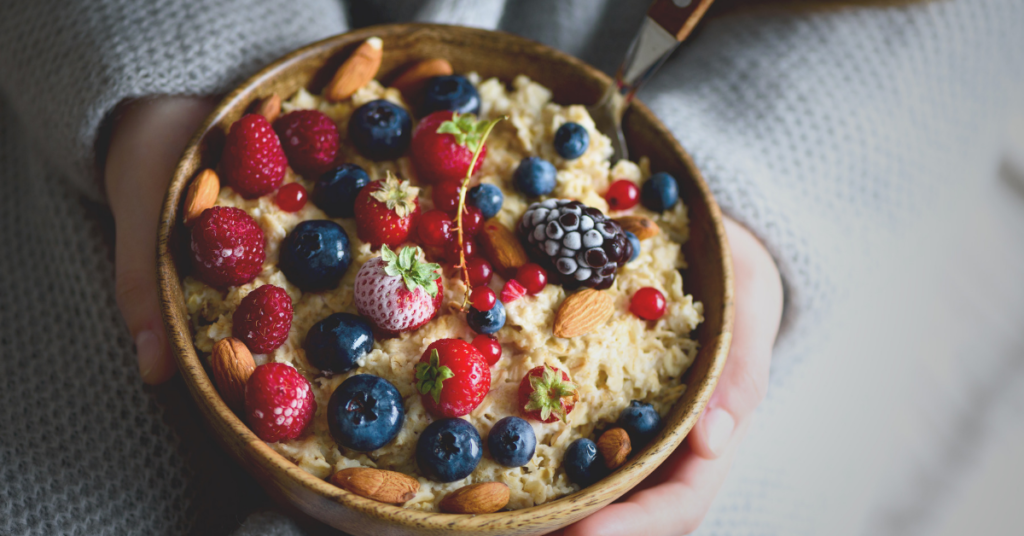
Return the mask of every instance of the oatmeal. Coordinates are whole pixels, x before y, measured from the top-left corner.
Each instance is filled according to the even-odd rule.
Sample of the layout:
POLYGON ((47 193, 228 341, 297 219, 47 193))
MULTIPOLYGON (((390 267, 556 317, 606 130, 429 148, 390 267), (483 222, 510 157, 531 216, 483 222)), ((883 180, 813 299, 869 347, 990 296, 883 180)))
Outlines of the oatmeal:
MULTIPOLYGON (((455 268, 443 262, 443 297, 438 315, 422 327, 391 338, 379 338, 353 371, 327 377, 308 362, 302 345, 311 326, 337 312, 357 313, 353 290, 357 273, 364 264, 382 253, 359 239, 353 218, 332 218, 349 236, 352 261, 337 288, 303 293, 277 266, 283 240, 301 221, 330 219, 311 202, 296 212, 281 211, 271 195, 247 200, 229 187, 222 188, 216 205, 242 209, 254 219, 266 235, 266 256, 262 271, 250 282, 221 292, 189 276, 183 283, 197 349, 208 354, 217 340, 232 336, 233 316, 244 296, 267 283, 284 289, 293 301, 293 319, 285 343, 269 354, 254 355, 257 364, 276 362, 291 365, 311 382, 317 410, 310 426, 296 439, 270 443, 270 447, 320 479, 349 467, 372 467, 397 471, 416 477, 421 486, 405 507, 435 512, 446 494, 473 482, 502 482, 510 488, 509 508, 518 509, 541 504, 580 489, 567 476, 562 460, 569 443, 609 427, 633 400, 649 402, 663 417, 685 389, 679 379, 696 356, 698 345, 688 336, 702 320, 702 305, 685 292, 680 271, 686 265, 679 245, 689 237, 686 208, 680 203, 660 214, 640 207, 612 213, 604 196, 613 181, 624 179, 639 185, 650 175, 646 161, 609 163, 610 141, 597 131, 584 106, 554 104, 549 90, 521 75, 508 87, 497 79, 481 80, 473 74, 466 76, 479 91, 481 119, 505 116, 486 140, 487 153, 478 175, 479 182, 498 186, 505 198, 495 219, 513 231, 533 200, 522 195, 511 184, 513 173, 525 156, 537 156, 555 165, 555 189, 546 198, 573 199, 615 218, 628 214, 644 215, 656 222, 661 232, 642 240, 638 258, 622 266, 606 292, 615 307, 610 319, 595 331, 568 339, 553 336, 554 316, 570 291, 557 284, 547 284, 542 291, 505 304, 506 322, 494 335, 503 349, 500 360, 490 368, 490 389, 483 401, 463 419, 473 425, 485 442, 490 430, 501 418, 521 414, 517 393, 521 381, 532 368, 549 365, 566 372, 578 389, 578 400, 565 420, 546 423, 530 420, 537 441, 534 457, 523 467, 505 467, 486 453, 469 476, 446 484, 425 478, 416 463, 417 440, 434 418, 426 408, 415 384, 415 367, 429 345, 442 338, 472 340, 476 335, 459 308, 468 289, 455 268), (371 452, 356 452, 340 447, 330 433, 326 410, 333 391, 346 379, 358 374, 371 374, 388 380, 399 391, 405 410, 405 422, 393 440, 371 452), (582 126, 590 138, 585 153, 571 160, 563 159, 552 145, 556 131, 568 121, 582 126), (657 321, 647 321, 630 313, 630 298, 644 287, 652 287, 664 294, 665 312, 657 321)), ((372 81, 343 102, 331 103, 302 89, 283 102, 283 112, 318 109, 338 124, 343 161, 360 165, 373 180, 384 180, 388 172, 418 185, 416 170, 406 155, 390 162, 365 159, 345 135, 354 110, 379 98, 406 108, 401 93, 372 81)), ((423 212, 433 207, 430 186, 419 184, 418 201, 423 212)), ((298 182, 312 192, 313 183, 288 170, 284 183, 298 182)), ((499 294, 506 280, 496 273, 488 286, 499 294)))

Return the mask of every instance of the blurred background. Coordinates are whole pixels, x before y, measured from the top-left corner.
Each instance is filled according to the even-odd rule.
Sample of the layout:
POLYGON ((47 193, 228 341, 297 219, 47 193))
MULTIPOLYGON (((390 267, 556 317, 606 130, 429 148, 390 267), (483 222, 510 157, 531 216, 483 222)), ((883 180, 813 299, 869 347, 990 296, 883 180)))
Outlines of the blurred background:
MULTIPOLYGON (((763 240, 781 269, 786 295, 783 326, 773 359, 771 387, 730 476, 697 534, 718 535, 1009 535, 1024 533, 1024 348, 1024 3, 1012 0, 829 1, 718 0, 699 27, 639 94, 694 157, 724 210, 763 240)), ((180 378, 147 388, 139 380, 132 342, 115 306, 114 225, 99 179, 113 111, 119 103, 151 95, 221 95, 269 62, 302 45, 357 27, 405 20, 458 24, 518 33, 575 55, 609 73, 614 72, 645 15, 646 0, 168 1, 114 0, 79 2, 9 0, 0 5, 0 273, 0 534, 327 534, 313 521, 274 506, 253 480, 214 444, 180 378)))

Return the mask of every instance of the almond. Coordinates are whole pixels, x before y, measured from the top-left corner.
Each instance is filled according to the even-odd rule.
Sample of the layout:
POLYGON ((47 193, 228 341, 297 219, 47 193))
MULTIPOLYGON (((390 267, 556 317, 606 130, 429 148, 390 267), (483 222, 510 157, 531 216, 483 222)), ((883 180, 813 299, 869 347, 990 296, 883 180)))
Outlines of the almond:
POLYGON ((632 232, 641 240, 652 237, 658 234, 660 230, 657 224, 649 218, 642 216, 625 216, 614 220, 626 231, 632 232))
POLYGON ((510 497, 510 492, 508 486, 499 482, 485 482, 468 485, 448 494, 440 503, 440 507, 444 512, 462 514, 483 514, 496 512, 506 506, 510 497))
POLYGON ((556 313, 554 321, 553 331, 556 336, 564 338, 569 338, 583 335, 592 331, 607 321, 614 311, 614 302, 610 295, 602 291, 588 288, 575 293, 567 297, 563 302, 556 313))
POLYGON ((185 226, 191 226, 198 217, 206 210, 214 206, 220 191, 220 182, 216 173, 211 169, 204 169, 192 182, 186 194, 184 217, 185 226))
POLYGON ((379 37, 371 37, 361 44, 355 51, 340 67, 324 91, 324 96, 330 101, 339 101, 349 98, 358 90, 374 79, 381 65, 383 56, 382 41, 379 37))
POLYGON ((522 245, 511 230, 492 218, 485 222, 477 238, 478 243, 481 247, 484 255, 498 273, 507 278, 513 277, 517 269, 529 261, 522 245))
POLYGON ((410 101, 421 91, 427 80, 437 76, 445 76, 453 74, 453 69, 448 60, 441 58, 432 58, 417 62, 409 67, 392 82, 390 86, 401 91, 406 101, 410 101))
POLYGON ((210 363, 215 384, 222 398, 229 407, 237 412, 244 410, 245 401, 245 386, 255 367, 251 353, 242 341, 231 336, 218 341, 213 347, 210 363))
POLYGON ((416 479, 403 473, 366 467, 356 467, 341 470, 333 474, 329 479, 332 484, 358 495, 371 499, 390 504, 401 504, 415 497, 420 485, 416 479))
POLYGON ((631 451, 631 443, 627 432, 621 428, 613 428, 603 433, 600 437, 597 443, 597 448, 609 469, 614 470, 624 464, 631 451))
POLYGON ((257 108, 256 113, 264 116, 268 122, 272 123, 280 116, 281 110, 281 98, 278 94, 274 93, 260 101, 259 105, 257 108))

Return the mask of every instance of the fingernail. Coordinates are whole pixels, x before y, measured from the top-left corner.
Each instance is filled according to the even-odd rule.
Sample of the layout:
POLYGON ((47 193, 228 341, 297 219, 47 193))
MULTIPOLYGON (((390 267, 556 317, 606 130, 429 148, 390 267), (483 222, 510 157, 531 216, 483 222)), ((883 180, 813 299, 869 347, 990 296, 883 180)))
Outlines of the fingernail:
POLYGON ((709 449, 717 455, 721 455, 726 447, 732 435, 735 428, 735 422, 732 416, 726 410, 719 408, 712 408, 704 418, 704 425, 709 449))
POLYGON ((135 340, 139 370, 141 376, 144 382, 148 382, 149 375, 153 372, 160 357, 161 345, 158 335, 153 330, 144 330, 137 335, 135 340))

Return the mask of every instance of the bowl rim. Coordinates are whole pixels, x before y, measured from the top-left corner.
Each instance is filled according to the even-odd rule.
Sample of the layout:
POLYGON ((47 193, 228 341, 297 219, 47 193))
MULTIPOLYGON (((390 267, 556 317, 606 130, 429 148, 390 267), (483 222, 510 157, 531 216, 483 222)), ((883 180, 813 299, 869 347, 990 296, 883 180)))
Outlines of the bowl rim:
MULTIPOLYGON (((371 26, 336 35, 304 46, 277 59, 238 85, 222 98, 189 141, 178 162, 163 201, 158 230, 157 265, 161 311, 168 338, 178 369, 196 402, 208 419, 216 419, 252 451, 251 460, 270 474, 285 476, 320 497, 356 512, 411 528, 428 529, 484 530, 516 527, 520 530, 527 530, 561 514, 571 521, 575 520, 571 513, 605 505, 622 496, 660 465, 681 444, 705 408, 724 367, 730 346, 734 319, 732 262, 720 209, 702 175, 690 156, 663 124, 637 99, 629 106, 651 116, 658 136, 668 140, 672 149, 682 156, 691 178, 707 206, 715 238, 721 246, 721 266, 723 281, 721 333, 706 344, 713 347, 707 376, 686 386, 698 391, 694 406, 676 428, 663 431, 658 438, 618 470, 594 484, 571 494, 529 508, 486 514, 472 515, 426 512, 383 503, 348 492, 303 470, 258 438, 238 416, 223 402, 197 354, 183 303, 179 298, 183 292, 173 253, 172 238, 179 219, 180 200, 189 181, 188 162, 199 157, 203 138, 214 129, 228 111, 240 106, 247 106, 254 88, 289 69, 298 59, 326 54, 328 59, 347 45, 375 36, 385 36, 427 30, 482 37, 497 34, 527 49, 543 53, 586 72, 606 87, 612 84, 611 78, 583 61, 560 51, 520 36, 504 32, 438 24, 405 23, 371 26)), ((250 474, 252 470, 240 454, 226 448, 250 474)))

